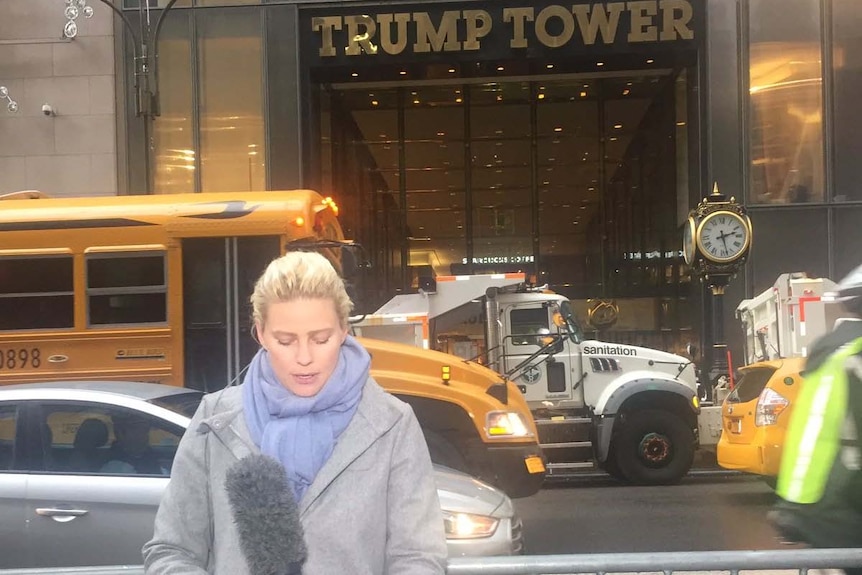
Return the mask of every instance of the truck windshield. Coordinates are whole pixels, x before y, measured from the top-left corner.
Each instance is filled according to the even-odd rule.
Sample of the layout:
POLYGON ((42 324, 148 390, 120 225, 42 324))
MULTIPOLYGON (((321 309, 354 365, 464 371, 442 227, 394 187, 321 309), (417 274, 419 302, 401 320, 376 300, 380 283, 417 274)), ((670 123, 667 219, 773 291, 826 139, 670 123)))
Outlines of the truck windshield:
POLYGON ((576 343, 580 343, 582 339, 582 333, 575 318, 574 311, 571 304, 568 300, 565 300, 560 303, 560 312, 564 320, 565 329, 572 342, 576 343))

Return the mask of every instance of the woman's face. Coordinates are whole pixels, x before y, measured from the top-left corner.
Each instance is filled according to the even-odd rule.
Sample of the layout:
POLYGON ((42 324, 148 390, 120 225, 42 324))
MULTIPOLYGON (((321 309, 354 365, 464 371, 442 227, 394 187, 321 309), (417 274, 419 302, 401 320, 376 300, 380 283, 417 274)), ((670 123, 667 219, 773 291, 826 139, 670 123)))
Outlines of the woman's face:
POLYGON ((297 396, 306 397, 314 396, 323 388, 337 365, 341 346, 347 335, 347 326, 342 327, 333 301, 329 299, 313 298, 279 302, 269 305, 263 325, 257 324, 256 328, 260 343, 268 352, 273 371, 281 384, 297 396))

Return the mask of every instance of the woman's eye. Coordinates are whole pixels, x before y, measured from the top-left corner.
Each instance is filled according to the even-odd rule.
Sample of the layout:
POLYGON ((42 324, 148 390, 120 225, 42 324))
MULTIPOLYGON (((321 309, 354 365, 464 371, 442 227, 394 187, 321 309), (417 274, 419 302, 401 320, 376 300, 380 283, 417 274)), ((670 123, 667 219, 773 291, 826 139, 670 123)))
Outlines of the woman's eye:
POLYGON ((331 339, 327 337, 326 339, 320 339, 314 340, 315 343, 319 345, 323 345, 327 343, 331 339))
POLYGON ((278 343, 283 346, 288 346, 292 344, 293 342, 293 340, 279 340, 278 343))

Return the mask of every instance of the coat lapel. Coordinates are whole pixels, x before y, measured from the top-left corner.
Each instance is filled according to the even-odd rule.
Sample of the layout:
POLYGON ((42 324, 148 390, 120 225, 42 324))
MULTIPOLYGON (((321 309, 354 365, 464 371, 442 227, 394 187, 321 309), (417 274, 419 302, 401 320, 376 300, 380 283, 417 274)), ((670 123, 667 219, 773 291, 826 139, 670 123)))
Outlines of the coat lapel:
POLYGON ((300 501, 300 515, 304 515, 317 498, 324 493, 328 486, 381 436, 395 424, 396 420, 388 411, 378 408, 380 397, 374 397, 384 393, 373 380, 369 380, 365 387, 361 401, 353 418, 339 438, 330 457, 323 466, 300 501))

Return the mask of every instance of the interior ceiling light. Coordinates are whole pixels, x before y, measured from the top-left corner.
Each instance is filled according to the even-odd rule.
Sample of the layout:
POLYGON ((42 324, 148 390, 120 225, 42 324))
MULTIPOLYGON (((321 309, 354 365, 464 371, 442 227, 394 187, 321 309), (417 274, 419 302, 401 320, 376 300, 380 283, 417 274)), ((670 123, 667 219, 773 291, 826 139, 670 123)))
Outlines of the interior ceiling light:
POLYGON ((456 70, 453 68, 449 68, 448 71, 450 73, 455 73, 456 70))
POLYGON ((623 127, 622 124, 616 124, 612 127, 614 127, 614 129, 621 129, 623 127))
POLYGON ((405 75, 408 73, 404 70, 402 70, 398 73, 401 75, 405 75))
POLYGON ((350 74, 352 75, 350 76, 354 77, 358 77, 358 73, 354 72, 350 74))
POLYGON ((546 67, 548 69, 552 69, 554 68, 554 64, 547 64, 546 67))
POLYGON ((597 66, 599 67, 604 66, 604 62, 597 62, 596 65, 597 66))
POLYGON ((655 61, 652 59, 647 59, 646 62, 647 64, 651 64, 655 61))
POLYGON ((498 66, 497 69, 497 71, 504 71, 504 67, 502 66, 498 66))

